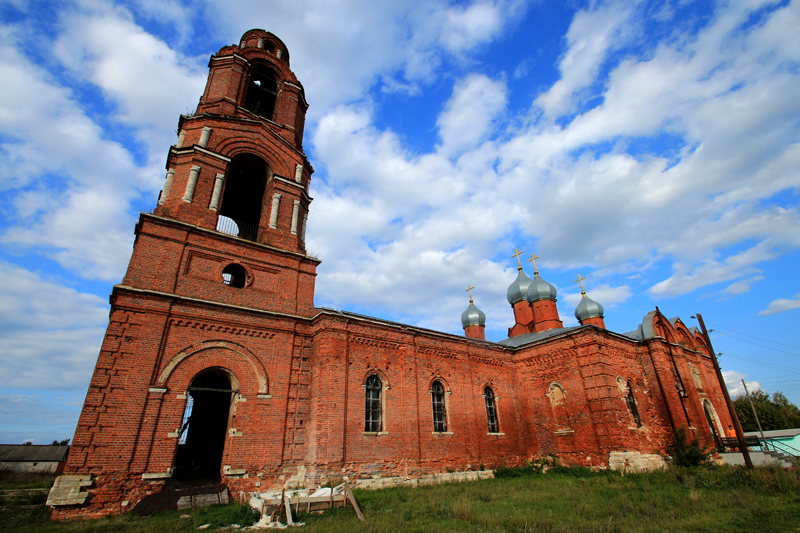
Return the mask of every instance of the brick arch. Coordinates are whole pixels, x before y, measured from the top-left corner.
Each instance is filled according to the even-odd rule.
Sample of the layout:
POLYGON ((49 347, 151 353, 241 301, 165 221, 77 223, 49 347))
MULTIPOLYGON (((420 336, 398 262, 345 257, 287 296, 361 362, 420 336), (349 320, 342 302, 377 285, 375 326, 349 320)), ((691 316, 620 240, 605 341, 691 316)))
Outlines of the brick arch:
POLYGON ((300 157, 298 161, 291 161, 283 154, 265 144, 255 142, 251 137, 243 136, 232 136, 222 139, 218 144, 214 146, 214 151, 226 157, 231 158, 241 154, 250 154, 255 155, 264 160, 271 171, 276 174, 292 179, 294 175, 294 165, 304 163, 300 157))
POLYGON ((370 367, 363 375, 361 381, 362 384, 365 384, 367 379, 370 375, 375 374, 381 379, 382 387, 385 390, 390 389, 389 380, 387 375, 377 367, 370 367))
POLYGON ((703 335, 699 331, 694 333, 694 341, 696 349, 706 354, 706 355, 710 355, 709 351, 707 348, 703 335))
POLYGON ((681 340, 686 342, 686 348, 694 348, 694 337, 687 327, 679 320, 675 323, 675 331, 677 334, 677 336, 680 343, 681 340))
POLYGON ((238 358, 222 357, 211 357, 199 364, 197 369, 190 373, 192 377, 202 370, 213 367, 227 370, 237 374, 232 367, 236 367, 240 374, 236 379, 240 379, 245 375, 253 375, 258 383, 258 394, 268 394, 269 386, 268 378, 265 368, 254 354, 242 346, 228 341, 212 341, 203 342, 187 347, 174 356, 161 371, 158 378, 158 385, 165 386, 178 366, 184 363, 188 364, 192 362, 192 357, 214 349, 220 349, 238 355, 238 358))
POLYGON ((453 391, 449 384, 445 378, 437 374, 430 377, 428 381, 427 390, 430 390, 434 382, 438 381, 442 384, 444 389, 447 394, 453 391))

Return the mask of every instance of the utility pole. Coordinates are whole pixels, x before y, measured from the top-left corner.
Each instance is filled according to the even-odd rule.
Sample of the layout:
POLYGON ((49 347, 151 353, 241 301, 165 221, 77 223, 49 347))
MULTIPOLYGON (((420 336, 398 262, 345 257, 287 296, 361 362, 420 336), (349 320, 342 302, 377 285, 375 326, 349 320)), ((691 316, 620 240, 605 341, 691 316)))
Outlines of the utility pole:
POLYGON ((749 392, 743 379, 741 379, 748 400, 750 404, 757 423, 762 440, 766 444, 765 437, 756 411, 752 400, 749 394, 749 392))
POLYGON ((720 386, 725 398, 728 409, 733 422, 737 437, 739 442, 739 446, 747 468, 753 470, 753 465, 747 447, 746 442, 741 425, 730 397, 719 365, 701 314, 697 312, 696 317, 700 326, 711 356, 720 386))

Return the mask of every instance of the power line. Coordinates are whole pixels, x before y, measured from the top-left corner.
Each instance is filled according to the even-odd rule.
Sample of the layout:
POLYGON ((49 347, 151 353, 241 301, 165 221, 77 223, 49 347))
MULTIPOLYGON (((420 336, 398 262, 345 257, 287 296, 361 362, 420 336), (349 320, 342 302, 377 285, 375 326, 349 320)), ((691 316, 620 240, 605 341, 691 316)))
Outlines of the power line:
POLYGON ((711 323, 708 323, 717 327, 731 331, 737 334, 745 336, 759 340, 776 344, 788 347, 800 349, 800 346, 797 346, 780 343, 767 339, 765 339, 746 334, 737 331, 720 325, 711 323))
POLYGON ((767 346, 761 345, 744 339, 740 339, 731 334, 717 332, 722 336, 729 337, 736 340, 764 348, 783 353, 800 357, 800 354, 793 353, 778 349, 767 346))
POLYGON ((731 357, 771 368, 792 374, 800 374, 795 368, 780 366, 782 365, 775 365, 767 363, 730 353, 731 352, 723 352, 723 354, 731 357))

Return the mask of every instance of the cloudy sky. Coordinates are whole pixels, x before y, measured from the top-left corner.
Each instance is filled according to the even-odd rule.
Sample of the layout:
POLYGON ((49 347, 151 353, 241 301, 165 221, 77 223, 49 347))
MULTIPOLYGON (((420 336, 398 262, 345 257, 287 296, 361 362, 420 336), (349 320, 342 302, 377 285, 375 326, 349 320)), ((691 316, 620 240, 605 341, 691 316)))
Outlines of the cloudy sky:
POLYGON ((516 274, 515 248, 537 254, 541 276, 558 287, 561 318, 570 326, 580 295, 575 276, 585 276, 588 295, 605 306, 607 328, 622 333, 634 330, 654 307, 693 326, 692 314, 702 313, 732 389, 741 390, 740 378, 770 393, 780 389, 800 405, 800 209, 800 1, 490 1, 347 0, 310 2, 298 0, 129 0, 0 0, 0 401, 0 443, 48 442, 72 436, 108 318, 108 294, 125 272, 138 213, 155 206, 180 113, 193 112, 204 86, 209 56, 255 26, 273 32, 285 42, 310 105, 304 147, 314 167, 307 245, 321 259, 315 303, 458 334, 471 283, 476 303, 487 315, 487 339, 503 340, 514 320, 504 293, 516 274))

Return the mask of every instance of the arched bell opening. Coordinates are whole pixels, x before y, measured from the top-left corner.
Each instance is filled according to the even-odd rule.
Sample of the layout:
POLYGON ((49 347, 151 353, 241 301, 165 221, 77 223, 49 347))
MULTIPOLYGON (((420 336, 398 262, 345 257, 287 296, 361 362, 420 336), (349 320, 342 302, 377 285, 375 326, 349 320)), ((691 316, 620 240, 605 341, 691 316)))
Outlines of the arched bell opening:
POLYGON ((233 157, 228 168, 226 183, 219 212, 220 217, 217 226, 219 231, 252 241, 257 241, 259 224, 263 203, 263 198, 269 171, 267 163, 258 156, 251 154, 241 154, 233 157))
POLYGON ((180 480, 196 483, 218 483, 221 479, 220 474, 230 410, 234 391, 228 373, 221 369, 212 369, 200 373, 193 379, 188 389, 187 402, 181 427, 179 441, 175 459, 173 477, 180 480))
POLYGON ((276 72, 268 66, 263 64, 256 64, 251 71, 245 99, 245 109, 259 116, 272 120, 278 89, 278 77, 276 72))

